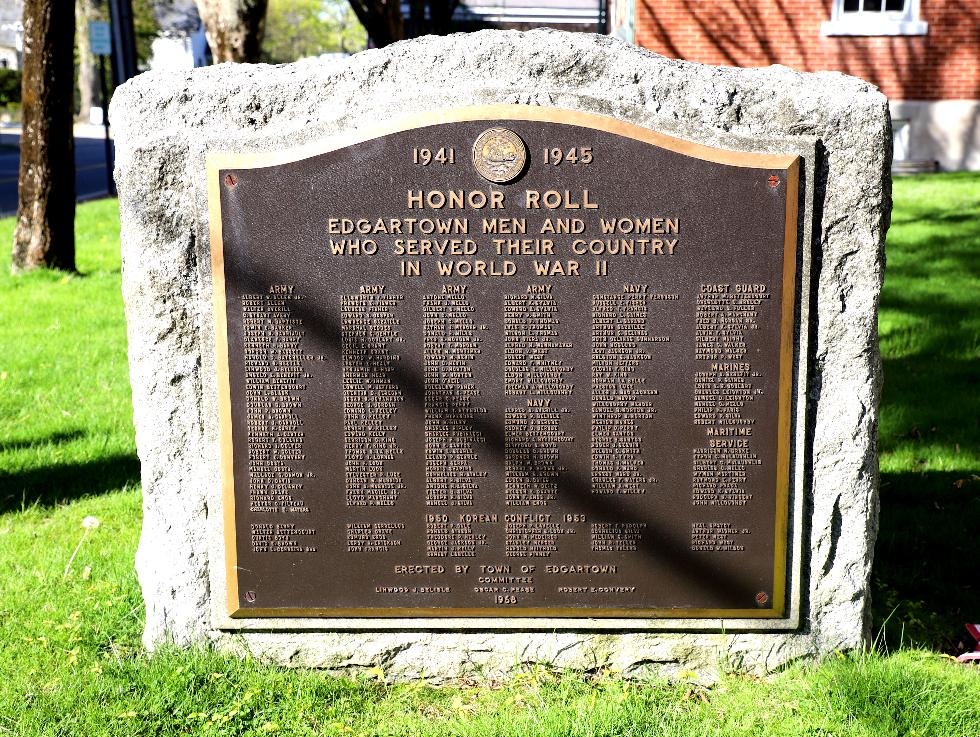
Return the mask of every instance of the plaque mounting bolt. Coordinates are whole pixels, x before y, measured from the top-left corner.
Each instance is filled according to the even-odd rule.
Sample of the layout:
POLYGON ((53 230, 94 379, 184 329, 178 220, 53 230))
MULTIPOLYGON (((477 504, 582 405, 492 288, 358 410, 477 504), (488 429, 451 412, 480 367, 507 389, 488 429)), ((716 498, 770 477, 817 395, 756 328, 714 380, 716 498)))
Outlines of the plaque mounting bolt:
POLYGON ((778 187, 780 181, 779 177, 773 175, 768 178, 768 183, 769 187, 774 189, 778 187))
POLYGON ((769 597, 768 593, 764 591, 760 591, 760 592, 756 594, 755 599, 756 603, 760 606, 764 606, 769 602, 769 597))
POLYGON ((257 595, 255 591, 247 591, 244 598, 247 602, 252 603, 256 601, 257 595))
POLYGON ((225 176, 224 181, 227 186, 232 187, 237 184, 238 178, 234 173, 230 173, 225 176))

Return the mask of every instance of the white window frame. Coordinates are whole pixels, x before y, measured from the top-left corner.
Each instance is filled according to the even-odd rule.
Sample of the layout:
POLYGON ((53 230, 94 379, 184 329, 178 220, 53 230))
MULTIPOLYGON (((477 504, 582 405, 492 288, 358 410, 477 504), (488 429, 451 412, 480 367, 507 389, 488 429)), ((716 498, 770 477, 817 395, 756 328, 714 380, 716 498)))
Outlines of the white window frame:
POLYGON ((902 12, 875 11, 843 12, 844 0, 833 0, 831 20, 822 22, 820 31, 822 36, 870 36, 927 35, 929 23, 919 20, 919 0, 905 0, 905 8, 902 12))

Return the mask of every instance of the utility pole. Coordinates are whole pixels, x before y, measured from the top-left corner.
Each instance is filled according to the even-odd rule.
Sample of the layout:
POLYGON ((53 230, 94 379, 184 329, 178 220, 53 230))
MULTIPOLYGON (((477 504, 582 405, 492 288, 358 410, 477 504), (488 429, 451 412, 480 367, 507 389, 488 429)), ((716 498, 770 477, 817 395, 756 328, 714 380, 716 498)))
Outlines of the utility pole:
POLYGON ((99 76, 101 95, 102 114, 104 130, 104 147, 107 181, 107 192, 110 196, 115 195, 115 190, 113 176, 113 166, 112 145, 110 137, 110 129, 108 117, 108 106, 109 100, 106 77, 106 58, 111 55, 111 31, 109 23, 97 21, 90 21, 88 26, 90 47, 93 54, 97 55, 99 59, 99 76))
POLYGON ((110 15, 112 30, 113 61, 112 65, 114 86, 120 85, 138 73, 134 26, 131 0, 109 0, 110 15))

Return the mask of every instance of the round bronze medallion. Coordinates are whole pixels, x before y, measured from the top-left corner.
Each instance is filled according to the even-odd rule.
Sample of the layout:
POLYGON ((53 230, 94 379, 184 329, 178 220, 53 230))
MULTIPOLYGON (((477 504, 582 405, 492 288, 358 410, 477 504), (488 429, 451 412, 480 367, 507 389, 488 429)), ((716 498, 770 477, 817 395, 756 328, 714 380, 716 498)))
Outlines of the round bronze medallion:
POLYGON ((481 133, 474 142, 472 154, 473 163, 478 172, 489 181, 497 183, 505 183, 514 179, 523 169, 526 159, 526 146, 517 134, 507 128, 490 128, 481 133))

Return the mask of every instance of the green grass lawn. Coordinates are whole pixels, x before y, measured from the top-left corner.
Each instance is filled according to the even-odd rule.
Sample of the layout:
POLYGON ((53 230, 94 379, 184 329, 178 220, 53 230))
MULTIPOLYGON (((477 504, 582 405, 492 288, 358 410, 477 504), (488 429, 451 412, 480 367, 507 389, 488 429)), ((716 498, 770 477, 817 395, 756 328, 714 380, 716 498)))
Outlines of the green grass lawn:
MULTIPOLYGON (((882 652, 838 655, 818 665, 794 665, 764 681, 733 673, 708 690, 691 684, 630 684, 606 672, 588 677, 524 670, 499 687, 391 685, 381 672, 355 680, 276 668, 203 651, 165 650, 149 658, 141 648, 142 604, 132 565, 140 522, 138 468, 133 441, 118 257, 118 214, 113 200, 86 204, 77 210, 79 276, 39 273, 11 278, 7 260, 0 262, 0 735, 433 735, 633 735, 975 737, 980 733, 980 672, 951 663, 964 623, 980 616, 976 523, 980 518, 980 371, 980 175, 941 175, 897 180, 880 329, 886 376, 881 423, 882 506, 872 599, 882 652), (81 523, 88 515, 99 518, 99 526, 86 532, 81 523)), ((6 260, 14 222, 0 219, 0 251, 6 260)))

